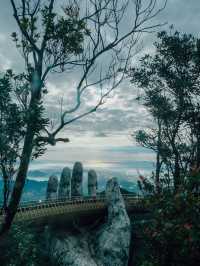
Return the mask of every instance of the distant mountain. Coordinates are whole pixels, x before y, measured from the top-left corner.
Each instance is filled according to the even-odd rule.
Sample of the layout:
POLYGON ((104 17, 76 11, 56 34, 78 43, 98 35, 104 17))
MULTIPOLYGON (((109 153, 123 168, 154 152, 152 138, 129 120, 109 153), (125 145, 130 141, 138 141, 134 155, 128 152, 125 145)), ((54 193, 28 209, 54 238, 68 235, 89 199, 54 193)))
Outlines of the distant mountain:
MULTIPOLYGON (((28 179, 27 179, 23 193, 22 200, 23 201, 32 201, 36 200, 45 199, 47 185, 47 181, 36 181, 28 179)), ((0 201, 2 201, 3 197, 3 182, 4 181, 0 180, 0 192, 1 190, 0 197, 0 201)))
MULTIPOLYGON (((30 171, 28 175, 29 177, 26 181, 25 187, 23 192, 22 201, 28 201, 41 200, 45 199, 46 193, 47 183, 48 181, 42 181, 37 180, 29 179, 30 178, 44 177, 47 180, 49 176, 49 172, 45 172, 38 170, 33 170, 35 171, 30 171)), ((119 177, 118 179, 120 186, 121 190, 126 194, 131 193, 136 193, 137 195, 138 191, 137 184, 128 180, 124 179, 126 178, 119 177)), ((98 178, 98 184, 99 192, 104 191, 105 189, 108 178, 103 175, 99 175, 98 178)), ((87 174, 85 171, 83 181, 83 192, 86 196, 87 194, 87 174)), ((0 180, 0 201, 2 201, 3 195, 2 191, 3 189, 3 182, 1 178, 0 180)), ((56 175, 60 177, 60 173, 56 175)))
POLYGON ((37 177, 35 178, 40 177, 46 177, 49 175, 47 174, 49 173, 38 170, 31 170, 28 172, 28 176, 31 177, 37 177))

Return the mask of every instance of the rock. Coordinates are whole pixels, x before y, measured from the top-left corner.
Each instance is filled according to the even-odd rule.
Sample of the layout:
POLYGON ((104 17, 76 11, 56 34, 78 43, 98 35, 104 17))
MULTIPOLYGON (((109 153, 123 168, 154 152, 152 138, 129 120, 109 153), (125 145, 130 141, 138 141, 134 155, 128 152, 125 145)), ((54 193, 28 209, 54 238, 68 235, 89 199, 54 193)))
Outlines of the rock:
POLYGON ((124 266, 128 265, 129 251, 130 242, 131 236, 131 229, 130 220, 126 211, 125 204, 116 178, 112 178, 114 179, 109 180, 106 187, 106 198, 108 206, 108 218, 107 222, 99 231, 96 236, 96 243, 95 248, 97 256, 102 261, 103 265, 113 266, 115 265, 120 266, 124 266))
POLYGON ((76 162, 74 165, 72 174, 71 187, 71 192, 72 196, 74 196, 78 197, 83 195, 82 188, 83 171, 83 167, 81 163, 80 162, 76 162))
POLYGON ((94 170, 90 170, 88 173, 88 195, 92 197, 95 197, 97 193, 97 175, 95 171, 94 170))
POLYGON ((67 167, 65 167, 62 172, 59 185, 58 194, 58 198, 69 198, 67 199, 71 198, 71 170, 67 167))
MULTIPOLYGON (((88 241, 87 237, 82 236, 78 235, 72 235, 69 231, 66 235, 62 233, 58 234, 52 239, 47 243, 50 243, 49 251, 52 264, 52 265, 73 266, 97 266, 96 262, 95 261, 91 256, 90 248, 88 244, 88 241)), ((98 266, 104 266, 100 264, 99 264, 98 266)))
POLYGON ((102 225, 99 225, 95 230, 79 228, 79 232, 74 232, 67 227, 66 230, 58 231, 49 231, 49 236, 47 242, 49 255, 53 265, 72 266, 124 266, 128 265, 129 249, 131 233, 130 221, 125 208, 125 205, 116 177, 108 181, 106 189, 106 198, 108 206, 108 215, 106 223, 102 225))
POLYGON ((57 198, 58 180, 57 176, 53 175, 49 177, 47 188, 46 197, 47 200, 53 199, 57 198))

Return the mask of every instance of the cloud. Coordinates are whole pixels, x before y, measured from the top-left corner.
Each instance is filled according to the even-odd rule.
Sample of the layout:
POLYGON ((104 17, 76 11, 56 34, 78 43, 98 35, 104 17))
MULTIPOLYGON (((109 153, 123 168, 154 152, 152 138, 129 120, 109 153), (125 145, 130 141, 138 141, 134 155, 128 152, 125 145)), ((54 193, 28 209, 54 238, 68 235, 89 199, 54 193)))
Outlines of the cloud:
POLYGON ((103 132, 95 132, 94 136, 100 138, 105 138, 109 136, 105 133, 103 132))
MULTIPOLYGON (((118 134, 124 133, 128 134, 136 129, 153 124, 152 118, 144 108, 135 101, 138 91, 133 85, 126 81, 108 98, 104 106, 101 107, 98 112, 87 117, 70 125, 63 134, 68 131, 71 135, 75 134, 93 132, 93 135, 98 136, 103 138, 109 134, 118 132, 118 134)), ((166 9, 156 17, 156 22, 160 23, 167 22, 169 23, 161 29, 168 29, 169 25, 174 24, 177 29, 181 31, 194 34, 195 36, 199 36, 200 6, 199 0, 169 0, 166 9)), ((60 100, 62 96, 64 97, 63 108, 73 106, 76 101, 76 94, 74 90, 75 84, 78 79, 79 73, 75 73, 69 76, 65 73, 61 75, 59 74, 51 75, 46 85, 49 93, 46 97, 46 104, 48 113, 53 120, 59 121, 60 100)), ((11 40, 10 34, 17 29, 12 13, 10 1, 3 1, 0 11, 0 24, 4 26, 0 30, 0 63, 1 71, 11 67, 19 72, 23 70, 23 62, 21 56, 16 50, 11 40)), ((83 98, 80 110, 72 115, 77 115, 81 112, 88 109, 98 101, 99 94, 96 94, 96 88, 92 87, 83 98)), ((143 50, 137 56, 132 63, 136 63, 142 54, 153 51, 153 43, 156 39, 156 33, 154 34, 145 34, 143 37, 143 50)), ((133 10, 130 10, 130 17, 132 14, 133 10)), ((106 66, 106 59, 104 56, 105 65, 106 66)))

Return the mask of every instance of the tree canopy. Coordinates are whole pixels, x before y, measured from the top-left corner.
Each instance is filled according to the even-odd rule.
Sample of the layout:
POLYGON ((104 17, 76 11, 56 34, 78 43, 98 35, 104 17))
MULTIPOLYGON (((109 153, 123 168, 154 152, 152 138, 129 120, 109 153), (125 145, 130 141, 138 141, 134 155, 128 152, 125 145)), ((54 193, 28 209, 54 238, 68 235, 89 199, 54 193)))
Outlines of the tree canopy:
POLYGON ((146 131, 142 130, 139 131, 136 138, 139 143, 146 147, 154 150, 157 154, 157 170, 162 171, 161 164, 166 173, 167 170, 174 178, 174 184, 176 188, 179 184, 181 178, 186 176, 192 166, 200 164, 199 157, 199 118, 200 72, 200 41, 191 35, 183 34, 175 31, 171 28, 169 33, 165 31, 158 33, 158 42, 155 43, 156 52, 152 55, 147 55, 142 58, 140 62, 140 67, 136 68, 132 68, 130 72, 131 82, 137 84, 142 90, 141 96, 139 100, 147 107, 155 122, 155 128, 146 131))

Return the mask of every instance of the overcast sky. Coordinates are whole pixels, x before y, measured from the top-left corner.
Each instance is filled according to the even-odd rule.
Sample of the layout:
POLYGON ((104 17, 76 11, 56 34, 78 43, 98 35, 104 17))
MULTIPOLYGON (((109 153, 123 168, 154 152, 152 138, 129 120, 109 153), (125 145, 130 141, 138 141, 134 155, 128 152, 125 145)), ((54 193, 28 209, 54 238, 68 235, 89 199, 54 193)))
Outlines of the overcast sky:
MULTIPOLYGON (((152 123, 152 119, 144 108, 136 103, 135 98, 137 90, 126 81, 115 91, 107 101, 107 103, 95 114, 89 116, 83 120, 73 124, 65 133, 72 140, 70 145, 79 146, 83 145, 102 146, 124 146, 131 145, 130 133, 134 130, 143 127, 145 127, 152 123)), ((167 22, 166 30, 172 23, 176 29, 182 32, 191 33, 198 37, 199 37, 200 24, 200 0, 169 0, 166 9, 156 18, 157 22, 162 23, 167 22)), ((16 30, 16 24, 12 15, 12 11, 9 0, 1 0, 0 17, 0 67, 1 71, 11 67, 17 71, 23 70, 23 64, 20 55, 16 50, 14 45, 10 37, 11 33, 16 30)), ((66 85, 72 83, 75 77, 67 77, 67 82, 65 76, 59 79, 57 76, 55 79, 51 78, 47 85, 51 89, 49 95, 49 101, 52 106, 52 116, 55 106, 59 103, 59 98, 65 89, 66 85)), ((156 38, 156 34, 143 36, 143 49, 142 53, 148 52, 152 52, 153 48, 153 42, 156 38)), ((65 148, 64 144, 58 147, 64 149, 65 148)))

